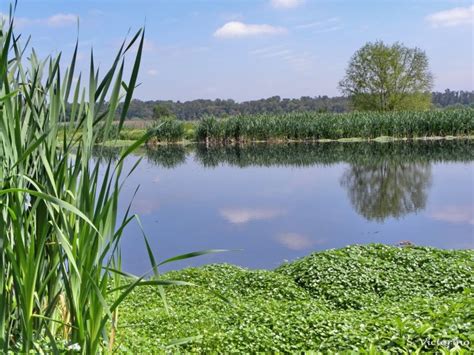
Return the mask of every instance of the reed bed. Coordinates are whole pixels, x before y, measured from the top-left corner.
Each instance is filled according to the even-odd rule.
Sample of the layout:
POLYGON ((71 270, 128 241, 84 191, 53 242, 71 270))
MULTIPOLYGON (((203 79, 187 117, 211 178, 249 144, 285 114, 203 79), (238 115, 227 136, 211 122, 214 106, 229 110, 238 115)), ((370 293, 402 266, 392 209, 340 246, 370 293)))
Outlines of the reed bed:
POLYGON ((184 122, 174 119, 170 119, 166 118, 157 123, 156 125, 149 128, 148 131, 153 136, 148 143, 152 144, 155 142, 166 142, 168 143, 173 142, 177 142, 183 140, 185 136, 185 127, 184 122))
POLYGON ((207 117, 199 121, 196 130, 196 137, 199 142, 218 143, 258 141, 286 141, 293 140, 306 141, 328 139, 340 139, 357 137, 371 139, 383 136, 399 138, 431 137, 436 136, 466 136, 474 133, 474 109, 461 109, 457 110, 436 110, 420 112, 413 111, 399 112, 355 112, 342 114, 309 112, 278 115, 259 115, 237 116, 220 120, 213 117, 207 117))

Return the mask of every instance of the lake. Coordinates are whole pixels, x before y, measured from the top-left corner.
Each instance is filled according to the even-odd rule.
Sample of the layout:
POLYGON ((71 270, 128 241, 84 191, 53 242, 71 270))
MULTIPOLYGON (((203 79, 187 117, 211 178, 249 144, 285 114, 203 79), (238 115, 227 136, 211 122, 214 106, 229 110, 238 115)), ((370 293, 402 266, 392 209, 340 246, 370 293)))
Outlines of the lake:
MULTIPOLYGON (((126 168, 130 168, 142 157, 142 162, 125 183, 120 209, 124 212, 138 185, 140 187, 133 200, 132 211, 138 214, 156 257, 160 260, 183 253, 214 248, 233 250, 223 253, 203 256, 170 264, 164 270, 221 262, 231 263, 251 268, 275 268, 286 260, 292 260, 318 250, 343 247, 350 244, 383 243, 394 245, 404 240, 417 245, 445 248, 474 248, 474 140, 427 141, 378 143, 260 144, 241 146, 216 147, 169 145, 143 150, 125 161, 126 168)), ((142 274, 151 268, 140 228, 136 223, 127 228, 122 244, 122 259, 124 270, 142 274)), ((114 157, 118 153, 113 149, 103 149, 102 156, 114 157)))

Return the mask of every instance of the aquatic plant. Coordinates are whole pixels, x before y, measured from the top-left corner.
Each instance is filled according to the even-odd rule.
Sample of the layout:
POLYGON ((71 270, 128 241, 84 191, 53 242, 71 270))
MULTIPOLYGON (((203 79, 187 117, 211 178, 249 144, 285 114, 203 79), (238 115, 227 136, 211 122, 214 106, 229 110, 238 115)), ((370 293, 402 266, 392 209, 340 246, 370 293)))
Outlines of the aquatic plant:
POLYGON ((474 348, 472 332, 472 314, 474 305, 472 301, 474 255, 472 250, 443 250, 432 248, 407 246, 401 247, 373 244, 319 252, 283 265, 275 270, 252 270, 232 265, 220 264, 169 272, 164 277, 206 284, 205 288, 188 290, 176 287, 167 288, 170 303, 176 311, 176 322, 166 322, 167 317, 154 289, 146 287, 135 290, 125 304, 117 340, 124 352, 147 353, 166 351, 184 353, 237 353, 272 352, 359 353, 365 354, 400 353, 471 353, 474 348), (186 336, 196 336, 193 342, 168 346, 169 340, 186 336), (231 301, 227 304, 211 294, 210 290, 219 292, 231 301))

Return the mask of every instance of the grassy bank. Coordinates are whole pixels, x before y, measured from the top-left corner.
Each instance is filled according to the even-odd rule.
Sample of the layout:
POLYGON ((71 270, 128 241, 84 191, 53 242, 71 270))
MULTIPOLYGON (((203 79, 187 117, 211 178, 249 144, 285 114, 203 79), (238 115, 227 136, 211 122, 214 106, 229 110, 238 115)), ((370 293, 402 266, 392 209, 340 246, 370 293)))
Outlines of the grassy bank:
POLYGON ((450 251, 418 247, 392 247, 381 245, 356 246, 316 253, 280 267, 272 271, 250 270, 230 265, 214 265, 198 268, 190 268, 165 274, 165 278, 188 281, 202 286, 190 288, 172 286, 166 293, 173 311, 169 317, 165 312, 157 290, 145 287, 135 290, 121 310, 117 343, 121 350, 136 353, 150 353, 164 351, 173 339, 193 337, 193 341, 180 345, 172 345, 169 350, 187 352, 220 352, 291 351, 314 350, 326 353, 331 350, 385 352, 440 351, 444 349, 453 349, 454 345, 445 342, 456 340, 463 341, 457 345, 466 351, 473 351, 474 337, 471 331, 474 308, 471 291, 474 284, 474 254, 472 250, 450 251), (228 304, 216 296, 216 292, 229 299, 228 304))

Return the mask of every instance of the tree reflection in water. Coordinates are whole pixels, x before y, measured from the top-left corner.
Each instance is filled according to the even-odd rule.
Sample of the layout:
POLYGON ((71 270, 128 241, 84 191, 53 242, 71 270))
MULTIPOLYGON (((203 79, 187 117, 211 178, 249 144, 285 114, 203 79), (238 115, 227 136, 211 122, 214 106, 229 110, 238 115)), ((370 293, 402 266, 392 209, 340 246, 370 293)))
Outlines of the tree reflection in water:
POLYGON ((368 143, 317 143, 257 144, 217 146, 198 145, 185 147, 178 145, 159 146, 146 150, 148 161, 154 164, 168 168, 172 168, 187 162, 186 156, 194 152, 194 161, 206 168, 214 168, 224 165, 241 168, 254 167, 292 167, 302 168, 320 165, 325 166, 342 163, 350 164, 339 182, 346 189, 350 200, 356 211, 369 220, 382 221, 389 217, 396 218, 423 210, 426 205, 428 190, 431 184, 431 164, 441 162, 470 162, 474 160, 474 141, 467 139, 462 140, 402 141, 383 143, 374 142, 368 143))
POLYGON ((414 213, 424 209, 426 205, 427 193, 431 183, 431 167, 430 163, 398 162, 387 160, 373 164, 351 165, 344 173, 341 179, 341 185, 346 188, 350 201, 357 212, 369 220, 382 221, 390 217, 399 218, 410 213, 414 213))

